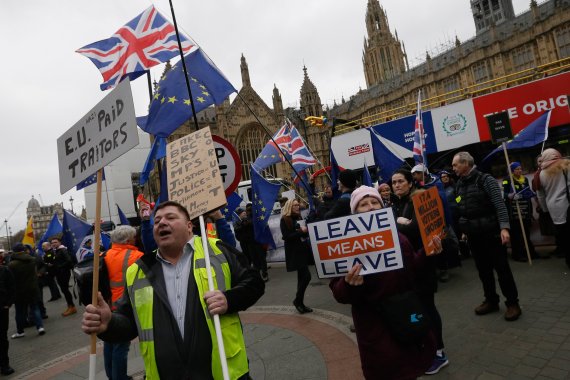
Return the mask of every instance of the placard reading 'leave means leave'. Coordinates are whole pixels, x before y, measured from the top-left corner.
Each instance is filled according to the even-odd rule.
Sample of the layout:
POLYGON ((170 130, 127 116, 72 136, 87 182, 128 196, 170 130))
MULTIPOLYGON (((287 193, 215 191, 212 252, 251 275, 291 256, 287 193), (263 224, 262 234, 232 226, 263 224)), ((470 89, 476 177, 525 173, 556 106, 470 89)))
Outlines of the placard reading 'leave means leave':
POLYGON ((191 219, 204 214, 225 204, 226 200, 223 184, 221 179, 213 141, 210 128, 207 127, 167 144, 167 176, 169 199, 181 203, 189 212, 191 219))
POLYGON ((327 278, 343 276, 356 264, 362 264, 361 275, 394 270, 403 268, 403 259, 392 209, 383 209, 309 224, 308 227, 313 254, 319 278, 327 278))

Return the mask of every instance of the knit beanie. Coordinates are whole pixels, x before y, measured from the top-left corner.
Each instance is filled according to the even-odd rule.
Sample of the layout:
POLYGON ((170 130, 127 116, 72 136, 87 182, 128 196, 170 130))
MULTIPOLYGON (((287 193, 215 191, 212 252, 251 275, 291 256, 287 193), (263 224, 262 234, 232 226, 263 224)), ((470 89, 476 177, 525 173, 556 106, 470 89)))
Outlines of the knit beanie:
POLYGON ((354 214, 357 206, 360 201, 364 198, 368 196, 373 197, 379 200, 381 204, 383 203, 380 195, 378 191, 374 188, 363 185, 356 189, 352 192, 351 197, 350 203, 351 213, 354 214))
POLYGON ((510 164, 510 168, 511 172, 520 167, 521 167, 521 166, 520 162, 513 162, 510 164))

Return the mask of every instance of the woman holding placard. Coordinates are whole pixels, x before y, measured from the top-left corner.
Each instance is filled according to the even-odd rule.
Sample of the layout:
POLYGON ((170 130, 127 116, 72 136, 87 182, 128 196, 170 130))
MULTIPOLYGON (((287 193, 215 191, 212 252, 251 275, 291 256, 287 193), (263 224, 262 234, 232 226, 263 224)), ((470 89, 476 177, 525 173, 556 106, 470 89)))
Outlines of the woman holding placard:
POLYGON ((280 224, 285 250, 286 266, 287 272, 297 271, 297 287, 296 296, 293 303, 298 312, 302 314, 314 311, 304 304, 304 296, 311 279, 311 275, 308 266, 311 253, 310 248, 306 240, 308 237, 308 231, 304 221, 301 216, 299 202, 295 199, 289 199, 282 208, 281 212, 282 216, 280 224))
MULTIPOLYGON (((403 234, 399 233, 400 246, 404 261, 404 269, 376 273, 364 276, 359 275, 363 265, 358 264, 352 267, 346 276, 333 279, 329 285, 337 302, 352 305, 352 313, 363 372, 366 379, 413 379, 425 373, 432 363, 435 352, 435 337, 429 328, 412 342, 405 342, 395 334, 393 326, 385 315, 385 307, 396 298, 400 299, 414 292, 416 274, 425 262, 424 251, 416 253, 408 240, 403 234)), ((361 186, 352 193, 350 203, 352 214, 382 209, 382 200, 377 190, 366 186, 361 186)), ((441 251, 441 241, 436 238, 434 244, 437 250, 441 251)))
MULTIPOLYGON (((412 197, 417 192, 424 191, 415 189, 413 177, 410 171, 403 169, 397 169, 392 176, 392 188, 396 198, 392 206, 397 223, 398 231, 405 235, 413 246, 414 250, 424 249, 421 236, 416 217, 412 197)), ((434 296, 437 289, 438 282, 435 257, 431 256, 426 260, 426 264, 423 270, 417 273, 416 279, 419 286, 419 290, 418 295, 428 314, 433 324, 437 339, 437 351, 431 367, 425 373, 429 375, 437 373, 445 366, 450 364, 444 352, 444 347, 442 329, 442 320, 435 304, 434 296)))

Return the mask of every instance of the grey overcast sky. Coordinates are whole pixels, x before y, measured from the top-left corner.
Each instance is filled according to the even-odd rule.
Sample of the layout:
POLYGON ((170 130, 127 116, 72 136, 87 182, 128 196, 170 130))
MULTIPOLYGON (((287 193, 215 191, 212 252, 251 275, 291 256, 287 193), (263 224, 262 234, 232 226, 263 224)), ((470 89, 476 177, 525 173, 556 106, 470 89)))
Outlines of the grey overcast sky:
MULTIPOLYGON (((74 210, 80 210, 84 202, 83 192, 72 191, 59 195, 59 184, 56 139, 105 96, 99 89, 102 78, 95 65, 74 51, 87 44, 110 37, 116 30, 152 4, 149 0, 1 0, 0 5, 0 31, 3 53, 0 65, 2 76, 2 90, 0 94, 0 166, 2 182, 0 194, 0 235, 6 236, 4 220, 21 204, 8 222, 13 233, 26 227, 25 209, 32 194, 44 205, 63 202, 65 208, 70 209, 69 197, 74 196, 74 210)), ((366 34, 364 18, 368 0, 209 0, 205 1, 173 0, 179 26, 198 43, 237 88, 241 88, 240 57, 243 53, 247 60, 253 87, 268 105, 272 106, 271 99, 274 84, 279 88, 285 107, 298 105, 304 64, 324 103, 331 104, 343 96, 347 99, 365 85, 362 63, 363 42, 366 34)), ((476 34, 468 0, 380 0, 386 11, 391 31, 397 30, 400 39, 404 41, 411 65, 424 58, 426 50, 434 52, 454 40, 456 34, 462 42, 476 34)), ((137 116, 145 115, 148 104, 148 92, 144 77, 133 82, 132 86, 137 116)), ((168 0, 160 0, 152 2, 163 15, 172 20, 168 0)), ((512 0, 516 15, 528 9, 530 0, 512 0)), ((163 68, 161 64, 152 70, 152 76, 158 80, 163 68)))

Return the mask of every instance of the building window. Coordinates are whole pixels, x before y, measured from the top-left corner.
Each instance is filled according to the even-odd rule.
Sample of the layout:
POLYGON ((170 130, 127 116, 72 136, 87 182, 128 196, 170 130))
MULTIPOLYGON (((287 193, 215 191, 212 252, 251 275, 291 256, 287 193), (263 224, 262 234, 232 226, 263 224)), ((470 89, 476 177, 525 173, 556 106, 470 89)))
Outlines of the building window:
POLYGON ((570 25, 566 25, 566 26, 561 28, 557 30, 556 35, 556 42, 558 47, 559 53, 559 58, 561 59, 570 56, 570 25))
POLYGON ((488 80, 491 79, 490 75, 490 71, 486 60, 475 63, 472 67, 473 77, 474 77, 475 83, 480 83, 488 80))
POLYGON ((515 72, 534 67, 534 58, 533 53, 531 49, 531 45, 527 45, 519 47, 513 50, 512 54, 513 68, 515 72))
POLYGON ((444 79, 442 82, 442 85, 444 93, 448 93, 459 89, 459 84, 458 77, 455 75, 444 79))

